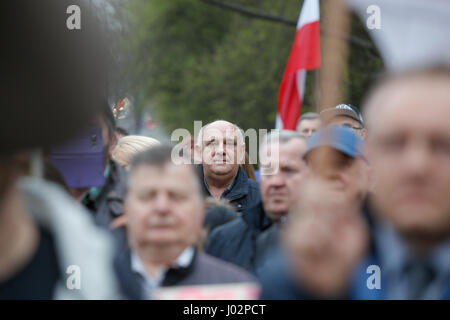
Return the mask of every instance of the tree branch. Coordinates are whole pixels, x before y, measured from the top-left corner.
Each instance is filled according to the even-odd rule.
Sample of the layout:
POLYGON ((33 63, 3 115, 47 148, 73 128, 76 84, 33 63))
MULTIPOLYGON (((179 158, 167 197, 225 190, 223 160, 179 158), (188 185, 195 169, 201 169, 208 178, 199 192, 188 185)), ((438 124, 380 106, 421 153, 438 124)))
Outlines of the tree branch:
MULTIPOLYGON (((298 21, 291 20, 284 17, 272 15, 268 14, 264 12, 252 9, 247 8, 236 4, 224 2, 219 0, 201 0, 208 4, 223 8, 224 9, 230 10, 249 17, 254 18, 280 23, 290 26, 296 26, 298 21)), ((338 37, 351 42, 351 43, 367 49, 373 49, 373 44, 369 41, 355 36, 349 35, 338 34, 332 31, 326 30, 322 27, 320 27, 321 32, 334 36, 338 37)))
POLYGON ((280 23, 291 26, 296 26, 298 22, 283 17, 271 15, 257 10, 246 8, 236 4, 228 3, 217 0, 201 0, 204 2, 213 5, 239 13, 253 18, 257 18, 271 21, 280 23))

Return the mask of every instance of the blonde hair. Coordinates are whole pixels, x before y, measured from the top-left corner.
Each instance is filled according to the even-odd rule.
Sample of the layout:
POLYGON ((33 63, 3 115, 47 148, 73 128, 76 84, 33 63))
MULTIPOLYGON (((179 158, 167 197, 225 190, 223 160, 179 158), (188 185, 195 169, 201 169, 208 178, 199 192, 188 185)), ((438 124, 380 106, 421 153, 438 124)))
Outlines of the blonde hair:
POLYGON ((112 153, 112 158, 124 167, 127 168, 132 158, 137 154, 141 152, 161 144, 157 139, 152 138, 144 136, 134 135, 129 135, 119 139, 117 144, 112 153))

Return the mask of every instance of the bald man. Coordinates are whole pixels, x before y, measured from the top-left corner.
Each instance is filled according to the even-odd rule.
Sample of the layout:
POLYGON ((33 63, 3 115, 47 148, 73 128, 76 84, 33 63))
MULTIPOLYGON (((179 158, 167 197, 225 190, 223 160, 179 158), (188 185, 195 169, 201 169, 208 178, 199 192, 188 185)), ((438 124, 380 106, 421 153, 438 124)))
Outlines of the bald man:
POLYGON ((244 162, 245 152, 245 143, 243 135, 240 129, 235 125, 227 121, 221 120, 217 120, 202 127, 197 138, 195 149, 196 154, 201 160, 201 172, 203 183, 203 188, 206 195, 219 199, 223 198, 229 200, 238 212, 245 212, 249 209, 257 205, 261 200, 259 189, 257 182, 250 180, 245 172, 239 165, 244 162))

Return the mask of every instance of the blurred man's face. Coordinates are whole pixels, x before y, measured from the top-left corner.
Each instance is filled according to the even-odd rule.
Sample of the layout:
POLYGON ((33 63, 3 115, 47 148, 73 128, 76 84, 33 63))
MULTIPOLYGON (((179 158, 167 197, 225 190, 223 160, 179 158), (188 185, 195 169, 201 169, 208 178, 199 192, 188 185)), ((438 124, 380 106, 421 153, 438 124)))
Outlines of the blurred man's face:
POLYGON ((263 206, 266 213, 273 222, 279 221, 282 216, 286 215, 296 200, 296 195, 304 174, 305 164, 302 156, 306 149, 306 142, 297 138, 295 138, 285 143, 281 143, 278 147, 267 145, 261 153, 261 163, 270 163, 269 166, 261 167, 261 174, 260 187, 262 198, 263 206), (268 149, 275 152, 279 149, 278 160, 274 157, 269 158, 273 161, 265 158, 269 156, 263 151, 268 149))
POLYGON ((305 119, 301 121, 298 128, 298 132, 306 137, 310 137, 313 133, 319 129, 321 125, 321 121, 320 118, 316 118, 318 119, 305 119))
POLYGON ((197 240, 202 227, 203 211, 199 188, 195 182, 196 178, 192 169, 187 165, 176 165, 169 163, 162 167, 143 165, 137 168, 130 177, 129 190, 125 203, 125 212, 127 216, 128 229, 130 244, 133 249, 151 246, 155 247, 176 246, 184 248, 190 246, 197 240))
POLYGON ((326 125, 341 125, 346 126, 349 128, 363 140, 365 140, 367 133, 366 129, 362 127, 360 123, 354 119, 350 117, 344 115, 340 115, 334 117, 327 121, 326 125))
POLYGON ((240 163, 243 162, 243 158, 245 155, 245 144, 241 143, 239 133, 236 127, 230 123, 223 121, 218 121, 209 125, 204 129, 203 134, 202 146, 201 150, 203 167, 205 172, 205 176, 213 175, 218 176, 230 175, 233 172, 237 172, 240 163))
POLYGON ((380 92, 377 105, 371 106, 377 110, 372 113, 371 126, 374 130, 373 137, 369 136, 369 155, 373 168, 375 191, 374 203, 378 210, 382 214, 402 233, 408 236, 447 236, 450 232, 450 113, 450 79, 415 79, 409 80, 400 80, 380 92))
POLYGON ((329 186, 333 189, 345 193, 347 197, 353 201, 361 202, 365 197, 369 188, 368 173, 368 164, 361 158, 352 158, 337 150, 331 147, 323 146, 313 150, 307 155, 308 159, 308 167, 314 175, 329 182, 329 186))

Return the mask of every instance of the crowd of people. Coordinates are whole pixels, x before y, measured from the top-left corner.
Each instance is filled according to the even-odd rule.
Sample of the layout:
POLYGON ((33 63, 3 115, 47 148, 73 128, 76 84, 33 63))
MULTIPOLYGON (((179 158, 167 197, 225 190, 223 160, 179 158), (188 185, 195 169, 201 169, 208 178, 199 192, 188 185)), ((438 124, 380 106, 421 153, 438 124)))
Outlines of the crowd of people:
MULTIPOLYGON (((361 109, 346 103, 324 108, 320 113, 304 113, 299 120, 297 131, 273 130, 260 141, 258 173, 249 161, 243 131, 233 122, 219 120, 206 124, 192 142, 186 143, 181 156, 188 161, 179 164, 173 161, 175 147, 152 138, 131 134, 117 125, 101 86, 102 59, 86 65, 86 55, 77 55, 66 51, 74 46, 98 58, 103 45, 91 36, 98 27, 96 17, 84 14, 88 27, 73 37, 53 31, 60 22, 48 19, 37 32, 30 23, 23 23, 22 38, 12 39, 7 49, 9 72, 4 96, 7 104, 17 97, 27 97, 10 104, 19 107, 6 110, 7 119, 1 120, 0 187, 0 299, 154 299, 161 288, 174 287, 247 284, 260 289, 249 299, 450 299, 450 106, 450 68, 439 66, 387 74, 369 92, 361 109), (48 32, 59 45, 48 52, 47 43, 35 42, 48 32), (58 56, 70 53, 72 67, 66 72, 58 56), (43 100, 49 90, 59 91, 49 100, 43 100), (37 39, 24 36, 35 32, 37 39)), ((62 0, 58 2, 43 1, 40 5, 50 11, 69 3, 62 0)), ((21 13, 18 7, 14 14, 2 22, 14 29, 21 13)), ((26 13, 36 18, 40 10, 26 13)))

